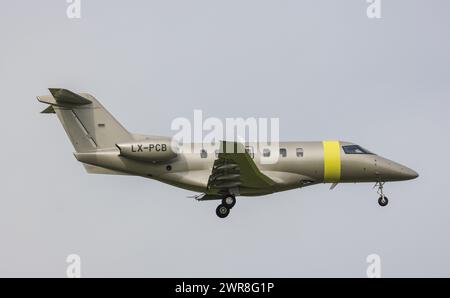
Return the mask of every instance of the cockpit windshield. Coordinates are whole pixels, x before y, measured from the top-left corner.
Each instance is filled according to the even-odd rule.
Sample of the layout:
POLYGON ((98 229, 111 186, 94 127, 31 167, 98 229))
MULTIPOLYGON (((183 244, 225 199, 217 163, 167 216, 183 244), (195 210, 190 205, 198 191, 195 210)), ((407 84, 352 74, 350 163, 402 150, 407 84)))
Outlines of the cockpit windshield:
POLYGON ((358 145, 346 145, 342 147, 346 155, 347 154, 370 154, 372 155, 375 154, 365 149, 358 145))

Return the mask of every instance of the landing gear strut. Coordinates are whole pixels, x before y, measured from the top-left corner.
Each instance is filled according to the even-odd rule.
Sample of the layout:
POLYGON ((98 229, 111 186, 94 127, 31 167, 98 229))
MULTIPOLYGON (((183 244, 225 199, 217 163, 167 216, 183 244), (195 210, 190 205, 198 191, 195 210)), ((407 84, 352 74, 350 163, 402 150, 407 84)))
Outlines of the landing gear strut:
POLYGON ((236 200, 235 196, 231 195, 226 195, 222 200, 222 204, 219 205, 216 210, 216 215, 220 218, 224 218, 228 216, 230 212, 230 211, 234 206, 236 204, 236 200))
POLYGON ((383 207, 387 206, 389 201, 387 197, 384 195, 383 191, 383 187, 385 183, 380 181, 381 182, 377 182, 374 187, 378 187, 378 188, 377 192, 380 196, 378 200, 378 204, 383 207))

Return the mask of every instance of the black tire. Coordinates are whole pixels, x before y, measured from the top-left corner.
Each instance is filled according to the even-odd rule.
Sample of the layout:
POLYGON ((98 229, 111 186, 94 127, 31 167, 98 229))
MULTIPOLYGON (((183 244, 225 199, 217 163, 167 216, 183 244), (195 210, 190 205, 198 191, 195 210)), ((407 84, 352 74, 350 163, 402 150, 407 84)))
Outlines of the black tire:
POLYGON ((235 206, 236 202, 236 198, 235 197, 231 195, 227 195, 226 197, 222 199, 222 205, 226 205, 229 209, 231 209, 235 206))
POLYGON ((228 216, 230 212, 230 208, 226 205, 222 204, 218 206, 216 210, 216 215, 220 218, 224 218, 228 216))
POLYGON ((380 198, 378 200, 378 204, 383 207, 387 206, 389 201, 387 197, 385 196, 380 196, 380 198))

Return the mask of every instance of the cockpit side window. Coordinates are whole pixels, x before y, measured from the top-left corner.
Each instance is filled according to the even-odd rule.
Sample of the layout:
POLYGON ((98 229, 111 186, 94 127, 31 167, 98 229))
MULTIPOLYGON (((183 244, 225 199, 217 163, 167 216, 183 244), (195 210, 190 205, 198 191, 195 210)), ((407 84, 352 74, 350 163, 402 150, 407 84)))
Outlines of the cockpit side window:
POLYGON ((347 154, 370 154, 372 155, 375 154, 365 149, 358 145, 347 145, 342 147, 346 155, 347 154))

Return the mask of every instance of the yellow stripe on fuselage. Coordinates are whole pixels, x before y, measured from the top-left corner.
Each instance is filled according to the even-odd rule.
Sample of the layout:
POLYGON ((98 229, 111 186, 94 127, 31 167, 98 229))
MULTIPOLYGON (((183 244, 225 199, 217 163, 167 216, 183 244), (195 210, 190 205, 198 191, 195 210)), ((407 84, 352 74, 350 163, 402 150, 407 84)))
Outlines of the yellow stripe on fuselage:
POLYGON ((324 155, 324 182, 339 182, 341 177, 341 170, 340 141, 323 141, 324 155))

